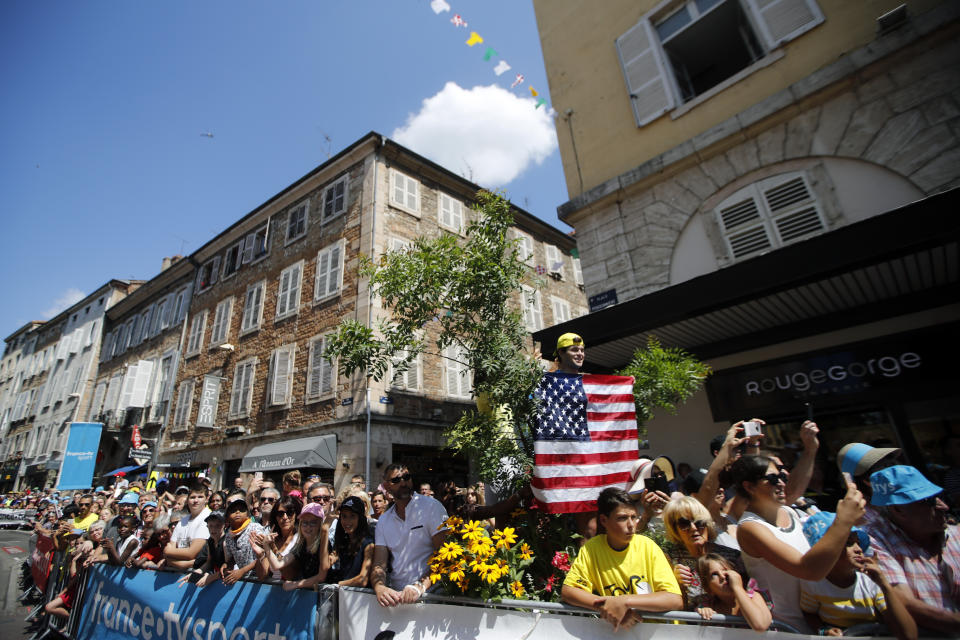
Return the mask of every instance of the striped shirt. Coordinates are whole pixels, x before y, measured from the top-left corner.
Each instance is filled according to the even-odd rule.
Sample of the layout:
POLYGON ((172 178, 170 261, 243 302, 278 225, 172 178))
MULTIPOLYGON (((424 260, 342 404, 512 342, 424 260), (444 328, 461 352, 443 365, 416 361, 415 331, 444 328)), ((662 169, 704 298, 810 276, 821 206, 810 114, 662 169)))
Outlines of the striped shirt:
POLYGON ((887 607, 883 593, 879 586, 863 573, 856 572, 856 581, 848 587, 840 587, 826 579, 817 582, 803 581, 801 585, 800 604, 802 611, 818 615, 824 624, 846 629, 857 624, 876 622, 887 607))
POLYGON ((945 541, 941 553, 930 553, 910 538, 898 527, 885 517, 869 530, 871 546, 881 568, 892 585, 906 584, 916 598, 930 605, 952 612, 960 612, 960 528, 956 525, 948 526, 945 533, 945 541))

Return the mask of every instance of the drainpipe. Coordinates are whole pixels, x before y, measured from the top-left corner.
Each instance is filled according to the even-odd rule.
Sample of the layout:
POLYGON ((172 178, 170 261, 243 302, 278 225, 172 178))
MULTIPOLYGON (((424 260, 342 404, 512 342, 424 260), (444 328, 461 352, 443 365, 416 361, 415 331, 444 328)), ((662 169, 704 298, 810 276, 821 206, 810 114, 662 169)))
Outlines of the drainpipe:
MULTIPOLYGON (((366 379, 366 421, 365 444, 365 481, 372 484, 371 471, 371 409, 370 378, 367 374, 366 379)), ((384 145, 382 136, 374 156, 373 179, 373 192, 371 224, 371 259, 373 257, 376 233, 376 210, 377 202, 379 149, 384 145)), ((368 292, 370 299, 368 306, 368 326, 372 326, 372 295, 368 292)))

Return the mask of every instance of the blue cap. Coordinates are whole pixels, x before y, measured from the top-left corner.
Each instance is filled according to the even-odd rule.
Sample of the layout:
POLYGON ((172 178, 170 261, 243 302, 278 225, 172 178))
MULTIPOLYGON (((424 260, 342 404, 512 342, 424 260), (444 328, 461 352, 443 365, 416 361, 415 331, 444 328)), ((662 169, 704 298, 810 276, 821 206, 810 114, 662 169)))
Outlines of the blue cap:
POLYGON ((156 501, 147 501, 141 505, 141 508, 146 507, 151 507, 155 508, 158 506, 156 501))
MULTIPOLYGON (((803 524, 802 530, 808 541, 811 546, 815 545, 823 536, 835 520, 836 514, 832 512, 820 511, 810 516, 803 524)), ((851 532, 857 534, 859 543, 862 550, 866 552, 870 546, 869 537, 865 530, 858 527, 851 527, 851 532)))
POLYGON ((139 498, 138 494, 131 492, 127 492, 123 497, 117 504, 139 504, 139 498))
POLYGON ((871 504, 875 506, 885 506, 911 504, 942 493, 943 489, 927 480, 915 467, 904 465, 897 465, 873 473, 870 478, 872 493, 871 504))
POLYGON ((97 486, 94 491, 97 493, 104 492, 105 490, 103 486, 97 486))

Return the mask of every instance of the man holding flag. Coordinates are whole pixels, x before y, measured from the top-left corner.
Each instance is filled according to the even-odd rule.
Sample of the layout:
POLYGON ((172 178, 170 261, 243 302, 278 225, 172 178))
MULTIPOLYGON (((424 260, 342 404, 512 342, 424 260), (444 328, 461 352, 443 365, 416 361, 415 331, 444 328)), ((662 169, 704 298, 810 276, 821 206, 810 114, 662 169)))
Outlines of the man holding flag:
POLYGON ((567 332, 558 339, 556 353, 558 370, 545 374, 535 393, 541 403, 534 433, 535 468, 531 485, 539 506, 548 513, 576 513, 579 532, 587 539, 596 534, 596 497, 604 488, 626 489, 632 480, 631 471, 639 452, 632 377, 586 374, 580 373, 585 357, 585 346, 581 336, 567 332))

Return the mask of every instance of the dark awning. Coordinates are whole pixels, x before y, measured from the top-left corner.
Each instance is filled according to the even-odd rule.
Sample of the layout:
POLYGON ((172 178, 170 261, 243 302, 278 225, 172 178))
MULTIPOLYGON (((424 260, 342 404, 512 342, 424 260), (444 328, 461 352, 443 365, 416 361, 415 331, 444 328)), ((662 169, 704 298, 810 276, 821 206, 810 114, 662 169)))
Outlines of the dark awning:
POLYGON ((651 335, 666 345, 683 348, 705 359, 953 303, 960 297, 960 189, 954 189, 774 251, 534 333, 544 353, 551 353, 559 335, 571 331, 583 336, 587 349, 586 370, 598 372, 624 366, 651 335))
POLYGON ((311 467, 335 469, 336 465, 337 439, 335 434, 325 435, 275 442, 254 447, 243 459, 239 471, 246 472, 311 467))

